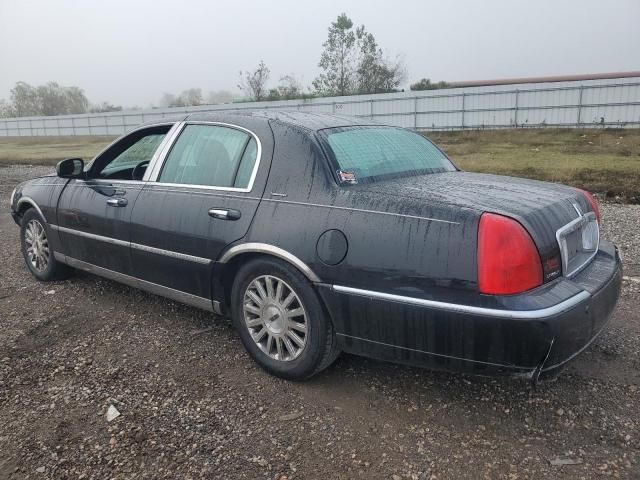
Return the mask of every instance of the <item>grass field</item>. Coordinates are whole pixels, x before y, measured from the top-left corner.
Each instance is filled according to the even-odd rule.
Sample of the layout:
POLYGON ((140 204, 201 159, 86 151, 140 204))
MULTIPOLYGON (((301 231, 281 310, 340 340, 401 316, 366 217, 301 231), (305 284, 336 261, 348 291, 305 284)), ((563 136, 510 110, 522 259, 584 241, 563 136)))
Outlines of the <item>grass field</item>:
MULTIPOLYGON (((454 132, 431 132, 426 134, 433 140, 464 170, 517 176, 563 183, 587 189, 594 192, 636 203, 640 202, 640 130, 619 130, 519 129, 454 132)), ((91 158, 111 141, 113 137, 0 137, 0 164, 53 164, 61 159, 71 157, 91 158)))

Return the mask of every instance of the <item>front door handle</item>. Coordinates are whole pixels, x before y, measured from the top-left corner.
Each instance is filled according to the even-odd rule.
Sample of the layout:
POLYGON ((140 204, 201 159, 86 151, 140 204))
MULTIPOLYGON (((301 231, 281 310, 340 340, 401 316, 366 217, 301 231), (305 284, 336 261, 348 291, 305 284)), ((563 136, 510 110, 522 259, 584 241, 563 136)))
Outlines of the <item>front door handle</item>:
POLYGON ((115 207, 123 207, 127 206, 128 202, 126 198, 119 197, 117 198, 111 198, 107 200, 107 204, 110 206, 115 207))
POLYGON ((210 208, 208 212, 209 216, 217 219, 230 220, 238 220, 241 216, 241 212, 237 210, 231 209, 210 208))

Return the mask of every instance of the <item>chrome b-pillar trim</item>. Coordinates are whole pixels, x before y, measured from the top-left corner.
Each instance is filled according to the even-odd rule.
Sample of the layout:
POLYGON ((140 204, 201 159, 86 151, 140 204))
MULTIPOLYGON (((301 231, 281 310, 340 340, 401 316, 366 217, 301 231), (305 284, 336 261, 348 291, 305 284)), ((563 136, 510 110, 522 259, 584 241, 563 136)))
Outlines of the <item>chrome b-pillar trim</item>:
POLYGON ((589 293, 584 290, 569 298, 553 306, 541 309, 531 310, 505 310, 450 303, 392 294, 336 285, 332 285, 332 289, 336 292, 365 297, 372 299, 388 301, 411 305, 438 309, 458 313, 486 316, 499 318, 518 319, 539 319, 553 316, 568 310, 572 308, 591 297, 589 293))

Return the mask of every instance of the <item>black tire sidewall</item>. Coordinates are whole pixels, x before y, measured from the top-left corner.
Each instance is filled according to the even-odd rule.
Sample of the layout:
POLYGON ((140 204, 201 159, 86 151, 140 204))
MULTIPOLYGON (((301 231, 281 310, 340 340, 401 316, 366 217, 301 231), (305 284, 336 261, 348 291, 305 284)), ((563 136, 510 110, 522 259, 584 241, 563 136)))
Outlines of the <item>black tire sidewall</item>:
POLYGON ((292 380, 299 380, 307 378, 315 373, 324 356, 327 343, 327 320, 317 295, 308 280, 297 270, 283 262, 273 259, 257 259, 249 262, 241 267, 235 278, 232 290, 231 305, 233 323, 240 336, 244 346, 257 363, 270 373, 280 377, 292 380), (278 361, 268 356, 255 344, 244 321, 243 304, 243 298, 247 287, 254 279, 263 275, 272 275, 280 278, 286 282, 297 294, 305 309, 308 328, 305 348, 296 359, 289 361, 278 361))
POLYGON ((34 277, 41 281, 48 281, 56 279, 60 269, 61 265, 55 260, 54 251, 51 244, 50 235, 50 230, 41 215, 34 209, 28 209, 22 217, 20 232, 21 250, 26 266, 34 277), (47 238, 49 249, 49 261, 47 267, 44 271, 39 271, 32 266, 28 258, 26 251, 25 233, 27 225, 32 220, 36 220, 44 227, 47 238))

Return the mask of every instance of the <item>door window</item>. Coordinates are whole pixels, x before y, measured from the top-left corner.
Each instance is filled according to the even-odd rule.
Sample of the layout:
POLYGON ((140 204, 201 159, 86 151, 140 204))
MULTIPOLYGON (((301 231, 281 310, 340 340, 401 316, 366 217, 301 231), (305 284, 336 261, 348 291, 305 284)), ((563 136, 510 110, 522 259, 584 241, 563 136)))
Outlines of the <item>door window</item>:
POLYGON ((255 139, 248 134, 237 129, 210 125, 187 125, 182 132, 168 155, 159 177, 157 181, 165 183, 197 185, 220 187, 248 188, 257 159, 257 145, 255 139))
POLYGON ((96 159, 90 170, 90 178, 129 180, 140 180, 143 173, 171 126, 167 125, 136 131, 125 137, 107 150, 96 159))

